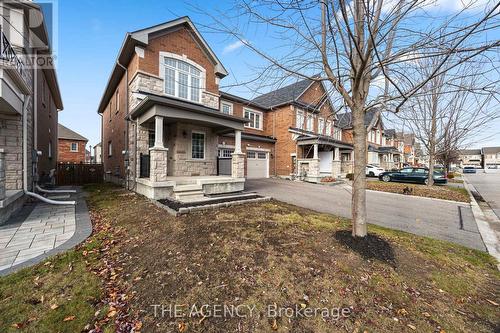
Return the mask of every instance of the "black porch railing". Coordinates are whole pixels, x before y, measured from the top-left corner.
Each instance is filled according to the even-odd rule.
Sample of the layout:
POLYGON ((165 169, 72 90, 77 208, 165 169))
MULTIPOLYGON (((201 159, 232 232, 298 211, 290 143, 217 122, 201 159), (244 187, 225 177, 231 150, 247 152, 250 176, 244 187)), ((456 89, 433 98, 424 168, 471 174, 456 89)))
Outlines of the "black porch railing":
POLYGON ((31 83, 31 72, 27 69, 25 64, 18 55, 10 43, 10 42, 2 29, 2 26, 0 26, 0 60, 7 63, 7 64, 15 69, 28 85, 32 84, 31 83))
POLYGON ((149 178, 150 176, 150 155, 140 153, 140 178, 149 178))

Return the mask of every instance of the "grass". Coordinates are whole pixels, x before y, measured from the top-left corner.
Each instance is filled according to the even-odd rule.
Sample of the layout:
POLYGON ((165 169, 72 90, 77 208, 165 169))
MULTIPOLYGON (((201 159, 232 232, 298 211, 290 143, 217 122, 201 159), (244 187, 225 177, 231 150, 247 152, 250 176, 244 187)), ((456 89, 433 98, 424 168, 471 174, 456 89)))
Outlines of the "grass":
POLYGON ((408 194, 416 196, 450 200, 469 203, 470 199, 469 195, 466 189, 452 186, 440 185, 436 185, 429 187, 423 184, 398 183, 394 182, 370 181, 367 184, 367 189, 385 192, 404 194, 408 194))
POLYGON ((129 331, 133 327, 144 332, 398 332, 457 332, 461 331, 490 332, 498 328, 500 277, 494 259, 485 253, 449 243, 370 225, 368 239, 361 240, 350 237, 350 220, 315 212, 275 201, 200 212, 177 218, 141 197, 109 185, 87 187, 95 232, 88 243, 76 250, 49 260, 50 264, 24 270, 0 280, 0 332, 19 331, 10 326, 36 316, 20 331, 43 332, 80 332, 87 324, 96 325, 108 331, 129 331), (153 305, 167 307, 178 304, 186 315, 193 305, 245 305, 255 307, 252 316, 219 318, 209 312, 210 307, 194 316, 179 318, 155 315, 153 305), (347 309, 347 316, 311 317, 268 316, 267 308, 274 305, 281 307, 347 309), (46 300, 35 305, 24 304, 31 298, 40 300, 43 295, 46 300), (113 306, 119 312, 113 316, 114 326, 107 319, 113 306), (36 276, 43 284, 39 289, 31 286, 36 276), (76 314, 74 321, 63 322, 64 317, 76 314), (50 311, 52 301, 60 306, 50 311), (94 311, 101 311, 96 319, 94 311), (69 262, 73 268, 68 272, 69 262))

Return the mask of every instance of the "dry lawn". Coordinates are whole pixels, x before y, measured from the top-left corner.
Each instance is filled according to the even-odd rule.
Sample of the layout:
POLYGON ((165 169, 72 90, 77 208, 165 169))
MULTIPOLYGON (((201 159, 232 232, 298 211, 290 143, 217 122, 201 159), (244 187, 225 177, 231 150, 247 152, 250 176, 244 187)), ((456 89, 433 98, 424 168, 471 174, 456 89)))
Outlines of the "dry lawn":
POLYGON ((408 194, 416 196, 450 200, 470 203, 470 198, 467 191, 463 188, 459 188, 445 185, 435 185, 431 187, 421 184, 399 183, 393 182, 371 181, 367 181, 367 189, 371 190, 403 194, 408 194), (411 193, 406 193, 408 188, 411 193))

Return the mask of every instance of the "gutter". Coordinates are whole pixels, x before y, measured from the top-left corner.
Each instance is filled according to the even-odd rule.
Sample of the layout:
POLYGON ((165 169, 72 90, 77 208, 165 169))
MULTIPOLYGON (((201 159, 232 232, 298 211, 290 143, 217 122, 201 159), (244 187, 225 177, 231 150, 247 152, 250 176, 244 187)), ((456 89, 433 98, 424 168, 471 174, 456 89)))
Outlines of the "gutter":
MULTIPOLYGON (((129 90, 128 67, 123 66, 120 62, 118 58, 116 64, 120 67, 125 71, 125 104, 126 118, 125 116, 126 124, 125 150, 125 157, 124 161, 125 162, 125 167, 126 189, 130 190, 130 165, 129 142, 129 121, 128 117, 129 113, 129 90)), ((137 164, 137 161, 134 162, 137 164)), ((118 86, 119 88, 119 83, 118 86)), ((135 183, 135 178, 134 181, 135 183)))

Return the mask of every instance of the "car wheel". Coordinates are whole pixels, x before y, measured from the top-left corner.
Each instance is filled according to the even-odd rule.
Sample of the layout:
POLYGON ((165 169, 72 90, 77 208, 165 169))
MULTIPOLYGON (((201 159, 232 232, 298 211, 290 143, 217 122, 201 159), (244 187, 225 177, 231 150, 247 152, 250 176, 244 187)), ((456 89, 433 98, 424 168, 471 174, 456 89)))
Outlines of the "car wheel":
POLYGON ((391 181, 391 177, 388 175, 384 175, 382 178, 383 181, 385 182, 389 182, 391 181))
POLYGON ((374 177, 375 175, 373 171, 370 171, 369 174, 370 177, 374 177))
POLYGON ((424 182, 425 185, 428 185, 429 184, 429 180, 427 179, 425 179, 424 182))

